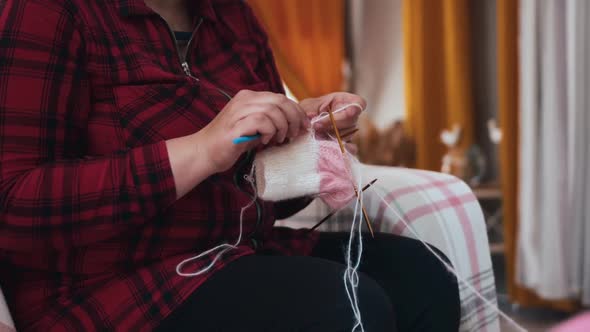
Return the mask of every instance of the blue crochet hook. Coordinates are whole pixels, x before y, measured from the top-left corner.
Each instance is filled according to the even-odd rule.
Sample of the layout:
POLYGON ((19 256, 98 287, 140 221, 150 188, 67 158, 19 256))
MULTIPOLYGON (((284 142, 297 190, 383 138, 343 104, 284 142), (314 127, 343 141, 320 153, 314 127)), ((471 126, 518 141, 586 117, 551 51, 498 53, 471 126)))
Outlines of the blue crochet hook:
POLYGON ((233 139, 233 144, 239 144, 249 142, 257 139, 261 137, 261 135, 259 134, 254 134, 256 135, 243 136, 233 139))

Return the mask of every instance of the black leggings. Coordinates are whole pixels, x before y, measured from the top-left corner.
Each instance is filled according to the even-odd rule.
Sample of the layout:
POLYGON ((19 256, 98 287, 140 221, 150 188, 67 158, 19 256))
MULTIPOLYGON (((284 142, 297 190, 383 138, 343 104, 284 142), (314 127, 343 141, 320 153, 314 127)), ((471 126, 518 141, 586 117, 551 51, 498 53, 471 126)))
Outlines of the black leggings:
MULTIPOLYGON (((311 257, 298 257, 257 255, 240 258, 215 274, 206 282, 178 309, 173 312, 159 327, 161 331, 351 331, 354 323, 354 317, 343 284, 343 273, 344 247, 348 240, 348 233, 323 233, 311 257)), ((382 331, 422 331, 453 332, 458 331, 460 316, 460 302, 456 278, 417 241, 388 234, 376 234, 376 239, 366 235, 358 292, 363 324, 367 332, 382 331)))

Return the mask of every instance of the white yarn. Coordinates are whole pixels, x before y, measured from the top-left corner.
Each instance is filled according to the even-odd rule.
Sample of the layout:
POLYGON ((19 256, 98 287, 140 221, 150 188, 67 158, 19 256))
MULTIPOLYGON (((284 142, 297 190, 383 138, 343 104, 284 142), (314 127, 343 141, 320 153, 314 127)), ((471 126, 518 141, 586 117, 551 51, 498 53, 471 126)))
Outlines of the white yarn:
POLYGON ((317 195, 320 190, 320 174, 318 173, 319 153, 319 147, 313 136, 313 132, 299 136, 287 144, 282 146, 272 147, 261 152, 257 153, 254 163, 256 184, 258 194, 261 199, 268 201, 279 201, 296 197, 300 197, 317 195))
POLYGON ((257 198, 256 186, 254 184, 253 174, 255 169, 253 166, 250 175, 246 175, 245 178, 251 185, 254 191, 253 197, 249 203, 241 209, 240 213, 239 228, 239 234, 235 243, 231 244, 225 243, 205 251, 197 255, 184 260, 176 266, 176 273, 181 276, 188 277, 195 277, 208 272, 225 253, 229 251, 237 248, 241 241, 243 232, 243 213, 254 204, 257 198), (210 264, 203 268, 195 272, 186 273, 181 271, 184 265, 202 258, 219 250, 220 250, 210 264))
MULTIPOLYGON (((320 155, 319 147, 315 139, 312 125, 309 133, 300 136, 285 145, 273 147, 257 153, 254 163, 257 191, 260 198, 267 201, 280 201, 296 197, 313 196, 320 194, 320 183, 321 179, 317 169, 319 162, 320 155)), ((356 107, 362 110, 362 106, 356 102, 342 106, 331 113, 336 114, 352 107, 356 107)), ((311 120, 312 124, 329 117, 329 113, 323 112, 311 120)))
POLYGON ((476 290, 474 286, 465 279, 459 275, 458 271, 449 264, 435 251, 424 241, 414 229, 397 210, 393 208, 381 194, 376 190, 372 190, 381 200, 396 216, 412 233, 416 239, 420 241, 424 247, 440 261, 445 267, 451 273, 477 297, 489 308, 490 308, 498 314, 513 326, 518 332, 527 332, 527 330, 512 319, 506 314, 498 308, 498 306, 485 298, 481 293, 476 290))
MULTIPOLYGON (((362 257, 363 247, 362 229, 363 221, 363 199, 363 191, 359 189, 362 187, 362 177, 360 173, 360 168, 358 160, 348 153, 342 155, 342 158, 348 159, 356 168, 356 172, 354 172, 352 181, 356 188, 359 196, 355 203, 353 219, 345 255, 346 269, 343 278, 345 289, 355 317, 355 324, 352 329, 352 332, 360 331, 364 332, 364 328, 359 305, 358 293, 357 293, 359 281, 358 271, 362 257), (352 257, 353 244, 356 239, 357 251, 355 258, 352 257)), ((334 110, 331 114, 336 114, 345 110, 351 107, 358 107, 362 112, 363 108, 359 103, 352 103, 334 110)), ((311 121, 312 125, 330 116, 329 112, 322 112, 311 121)))
MULTIPOLYGON (((352 332, 356 332, 358 328, 362 332, 364 332, 364 327, 362 323, 362 319, 359 304, 358 293, 357 293, 359 281, 358 272, 363 250, 362 227, 363 215, 362 211, 363 205, 362 200, 363 190, 358 190, 359 196, 355 203, 354 213, 345 257, 346 263, 346 269, 343 277, 345 289, 355 317, 355 324, 352 329, 352 332), (353 262, 352 251, 353 243, 356 238, 357 248, 356 256, 353 262)), ((357 188, 361 188, 362 184, 362 178, 360 175, 360 168, 357 161, 356 163, 357 169, 355 176, 358 180, 357 188)))
MULTIPOLYGON (((303 135, 286 145, 270 148, 257 155, 253 165, 256 170, 256 185, 259 196, 264 200, 277 201, 297 197, 316 195, 320 194, 320 178, 317 167, 319 162, 319 147, 312 130, 309 134, 303 135)), ((362 211, 362 191, 359 191, 359 197, 355 203, 355 211, 345 256, 346 269, 343 275, 344 286, 355 318, 355 324, 352 329, 353 332, 359 331, 364 332, 357 291, 359 282, 358 271, 360 264, 363 250, 362 229, 363 216, 362 211), (358 251, 353 258, 354 243, 358 251)), ((342 158, 356 166, 356 173, 351 175, 351 180, 357 189, 362 187, 362 178, 358 161, 351 154, 342 154, 342 158)), ((352 106, 362 108, 361 104, 349 104, 338 109, 332 113, 338 113, 352 106)), ((312 124, 318 122, 330 114, 322 113, 312 120, 312 124)))
MULTIPOLYGON (((332 114, 336 114, 345 110, 350 107, 355 107, 363 111, 364 109, 361 104, 355 103, 351 103, 346 105, 345 105, 333 111, 332 110, 332 114)), ((327 112, 321 112, 320 114, 311 120, 312 125, 324 119, 329 117, 329 113, 327 112)))

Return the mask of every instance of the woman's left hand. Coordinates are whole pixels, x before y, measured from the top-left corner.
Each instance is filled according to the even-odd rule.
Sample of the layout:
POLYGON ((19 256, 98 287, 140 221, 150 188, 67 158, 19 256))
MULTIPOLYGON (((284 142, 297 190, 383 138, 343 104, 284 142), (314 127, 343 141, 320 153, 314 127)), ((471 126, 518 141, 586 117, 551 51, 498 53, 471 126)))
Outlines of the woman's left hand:
MULTIPOLYGON (((356 106, 351 106, 340 112, 334 114, 336 124, 341 134, 344 135, 355 131, 360 114, 366 107, 366 101, 361 97, 354 94, 342 92, 336 92, 316 98, 305 99, 299 104, 311 120, 329 109, 335 111, 347 105, 354 104, 360 105, 362 109, 356 106)), ((333 132, 332 125, 328 116, 312 125, 319 134, 323 132, 329 134, 333 132)))

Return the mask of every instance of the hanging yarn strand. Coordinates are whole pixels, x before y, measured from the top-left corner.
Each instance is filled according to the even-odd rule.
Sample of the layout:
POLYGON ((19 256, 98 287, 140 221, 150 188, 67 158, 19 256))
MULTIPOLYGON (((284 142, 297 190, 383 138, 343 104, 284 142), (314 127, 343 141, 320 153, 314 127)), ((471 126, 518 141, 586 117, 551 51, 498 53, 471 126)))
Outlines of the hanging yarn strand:
MULTIPOLYGON (((380 200, 411 232, 416 239, 421 242, 424 247, 439 261, 444 265, 446 269, 456 277, 458 281, 466 287, 489 308, 498 314, 508 322, 516 331, 523 332, 528 332, 525 328, 517 323, 505 313, 499 309, 497 305, 487 299, 467 280, 459 275, 458 271, 449 264, 434 250, 424 241, 405 218, 394 208, 386 200, 377 190, 372 190, 380 200)), ((371 187, 375 189, 375 186, 371 187)), ((381 187, 382 190, 385 189, 381 187)))
POLYGON ((257 189, 253 179, 254 169, 253 167, 249 175, 245 175, 244 178, 249 182, 253 189, 254 193, 253 197, 247 205, 241 208, 239 223, 239 234, 234 244, 225 243, 212 248, 192 257, 186 259, 176 265, 176 273, 181 276, 188 277, 195 277, 208 272, 225 253, 231 250, 236 249, 241 242, 243 233, 243 216, 246 210, 254 204, 257 198, 257 189), (183 267, 187 264, 193 261, 196 261, 208 255, 218 251, 219 251, 207 266, 195 272, 183 272, 183 267))
MULTIPOLYGON (((340 135, 339 130, 336 124, 334 116, 334 111, 333 113, 329 107, 328 110, 328 115, 330 119, 334 131, 344 159, 348 155, 345 149, 340 135)), ((370 220, 364 206, 362 206, 361 196, 358 191, 359 186, 355 186, 353 182, 353 187, 357 200, 361 202, 361 210, 366 222, 368 228, 370 232, 372 237, 374 238, 374 233, 371 224, 370 220)), ((336 110, 341 111, 346 109, 352 106, 356 106, 360 107, 360 104, 351 104, 336 110)))
MULTIPOLYGON (((334 117, 334 113, 328 107, 328 114, 341 151, 342 163, 350 162, 351 167, 356 166, 356 173, 354 168, 351 173, 352 179, 352 185, 356 196, 354 214, 350 232, 348 244, 346 250, 346 269, 343 278, 345 288, 355 319, 355 323, 351 332, 359 331, 364 332, 358 297, 358 286, 359 282, 358 271, 362 256, 363 248, 362 227, 363 215, 372 237, 375 238, 368 215, 363 205, 363 190, 360 191, 356 188, 362 188, 362 178, 358 160, 348 153, 345 149, 334 117), (357 252, 354 258, 352 257, 353 245, 356 241, 357 252), (358 213, 358 222, 357 219, 357 211, 358 213)), ((336 110, 341 111, 352 105, 348 105, 336 110)))
MULTIPOLYGON (((355 206, 352 223, 347 247, 345 257, 346 265, 346 269, 343 277, 345 289, 356 321, 352 329, 352 332, 356 332, 358 330, 364 332, 364 328, 359 305, 358 292, 357 293, 359 281, 358 273, 363 251, 362 224, 362 220, 363 216, 362 212, 363 204, 362 199, 363 191, 360 192, 359 197, 355 202, 355 206), (354 258, 352 257, 353 247, 356 241, 357 254, 354 258)), ((360 172, 356 172, 358 180, 358 186, 361 187, 361 179, 360 172)))

